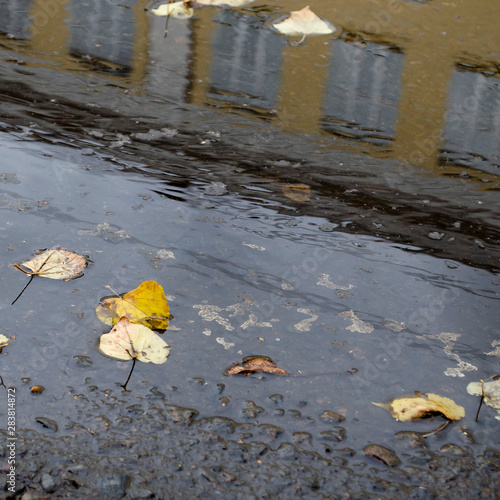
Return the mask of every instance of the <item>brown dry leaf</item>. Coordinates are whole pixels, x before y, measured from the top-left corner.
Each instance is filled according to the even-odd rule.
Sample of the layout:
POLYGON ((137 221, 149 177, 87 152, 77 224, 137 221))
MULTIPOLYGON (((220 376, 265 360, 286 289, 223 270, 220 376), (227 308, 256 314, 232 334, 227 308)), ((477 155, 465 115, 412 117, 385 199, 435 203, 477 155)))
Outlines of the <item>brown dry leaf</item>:
POLYGON ((421 394, 417 392, 413 395, 399 397, 386 404, 376 403, 371 403, 385 409, 391 413, 394 418, 401 421, 411 421, 416 419, 428 417, 438 413, 450 420, 459 420, 465 416, 465 412, 464 408, 458 405, 451 399, 430 393, 421 394))
POLYGON ((164 330, 168 327, 169 317, 169 307, 162 287, 155 281, 145 281, 135 289, 121 296, 103 298, 97 307, 96 312, 99 319, 106 324, 110 325, 115 324, 121 317, 126 317, 134 323, 142 324, 156 330, 164 330))
POLYGON ((289 17, 281 22, 271 25, 280 33, 291 36, 298 35, 309 35, 314 34, 318 35, 325 34, 331 34, 337 31, 337 28, 332 24, 319 18, 315 13, 311 11, 309 6, 307 6, 298 11, 291 11, 289 17))
POLYGON ((99 346, 103 353, 116 359, 125 360, 129 360, 135 358, 139 361, 160 364, 165 362, 169 354, 170 348, 162 338, 144 325, 132 323, 128 318, 122 316, 110 332, 101 336, 99 346))
POLYGON ((298 184, 290 184, 282 187, 282 190, 285 196, 295 201, 304 202, 309 201, 311 197, 310 192, 310 187, 305 184, 300 183, 298 184))
POLYGON ((277 366, 268 356, 250 356, 243 358, 242 363, 238 363, 234 365, 227 370, 228 375, 242 374, 247 375, 257 372, 265 372, 280 375, 287 375, 286 371, 277 367, 277 366))
POLYGON ((20 264, 14 264, 14 267, 31 276, 35 275, 52 279, 58 279, 69 280, 83 275, 83 270, 92 262, 86 257, 60 247, 56 247, 52 249, 39 250, 34 258, 20 264), (23 266, 31 271, 27 271, 19 266, 23 266))

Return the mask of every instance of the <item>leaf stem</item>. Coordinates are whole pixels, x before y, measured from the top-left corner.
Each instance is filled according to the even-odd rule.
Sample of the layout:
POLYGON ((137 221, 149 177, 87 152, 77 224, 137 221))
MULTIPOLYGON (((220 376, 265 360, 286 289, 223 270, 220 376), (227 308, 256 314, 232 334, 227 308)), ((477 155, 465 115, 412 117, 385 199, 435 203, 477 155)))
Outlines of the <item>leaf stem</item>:
POLYGON ((422 434, 422 436, 420 437, 424 438, 428 437, 444 429, 450 422, 450 420, 446 420, 441 426, 434 430, 426 434, 422 434))
MULTIPOLYGON (((17 297, 15 299, 11 304, 13 306, 20 297, 29 285, 33 279, 35 275, 36 274, 31 274, 30 280, 28 282, 24 287, 17 297)), ((28 274, 30 273, 25 273, 28 274)))
POLYGON ((136 357, 132 357, 133 361, 132 367, 129 373, 128 377, 126 381, 122 386, 125 391, 127 391, 127 386, 129 382, 133 371, 135 367, 136 359, 136 357))

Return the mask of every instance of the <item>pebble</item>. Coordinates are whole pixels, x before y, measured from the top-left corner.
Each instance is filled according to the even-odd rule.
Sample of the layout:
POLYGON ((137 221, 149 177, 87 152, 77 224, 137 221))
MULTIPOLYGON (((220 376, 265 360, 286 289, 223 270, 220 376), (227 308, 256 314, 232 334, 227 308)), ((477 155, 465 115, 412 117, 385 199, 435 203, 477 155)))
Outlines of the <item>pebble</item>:
POLYGON ((320 416, 321 419, 326 422, 337 423, 343 422, 346 418, 344 416, 338 413, 329 410, 325 410, 320 416))
POLYGON ((41 485, 44 490, 49 493, 50 493, 54 492, 56 488, 56 484, 55 481, 51 475, 47 473, 43 473, 41 477, 41 485))
POLYGON ((36 417, 35 420, 37 423, 41 424, 44 428, 49 429, 55 432, 58 430, 58 424, 53 420, 43 417, 36 417))
POLYGON ((401 462, 397 455, 391 450, 380 445, 376 444, 370 444, 363 449, 364 456, 370 456, 380 461, 389 467, 393 467, 398 466, 401 462))
POLYGON ((209 196, 221 196, 227 194, 228 192, 227 188, 225 184, 221 182, 212 182, 210 185, 205 188, 205 194, 209 196))
POLYGON ((427 234, 428 238, 435 240, 441 240, 445 235, 445 233, 435 232, 431 232, 427 234))
POLYGON ((319 229, 324 232, 332 232, 335 230, 336 226, 336 225, 329 223, 324 223, 319 226, 319 229))
POLYGON ((126 475, 117 473, 109 473, 97 478, 96 484, 97 488, 103 495, 105 495, 111 499, 121 499, 126 493, 127 486, 130 478, 126 475))

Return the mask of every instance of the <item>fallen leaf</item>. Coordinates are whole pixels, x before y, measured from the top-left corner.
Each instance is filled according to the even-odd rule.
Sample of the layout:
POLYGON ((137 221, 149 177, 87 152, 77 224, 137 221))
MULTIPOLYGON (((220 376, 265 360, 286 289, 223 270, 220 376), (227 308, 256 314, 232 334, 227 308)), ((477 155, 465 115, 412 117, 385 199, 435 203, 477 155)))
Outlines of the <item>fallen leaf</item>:
MULTIPOLYGON (((500 376, 496 376, 492 380, 488 381, 484 381, 484 403, 489 406, 495 409, 500 413, 500 376)), ((482 383, 480 382, 470 382, 467 387, 467 392, 472 395, 482 396, 483 392, 482 383)))
POLYGON ((169 317, 169 307, 162 287, 155 281, 145 281, 135 289, 121 296, 105 297, 101 299, 101 303, 97 306, 96 311, 98 318, 106 324, 110 325, 114 324, 122 317, 126 317, 134 323, 142 324, 156 330, 164 330, 168 327, 169 317))
POLYGON ((159 5, 156 9, 152 9, 151 11, 154 15, 159 16, 168 16, 176 18, 185 19, 192 17, 194 13, 194 9, 188 6, 188 2, 179 1, 175 2, 167 3, 159 5))
POLYGON ((464 408, 458 405, 451 399, 430 393, 423 394, 421 393, 416 393, 413 395, 399 397, 386 404, 376 403, 371 403, 383 408, 390 412, 395 419, 402 421, 411 421, 416 419, 428 417, 438 413, 450 420, 458 420, 465 416, 465 412, 464 408))
POLYGON ((271 24, 275 29, 282 34, 291 36, 296 35, 314 35, 331 34, 337 31, 337 28, 332 24, 319 18, 316 14, 311 11, 309 6, 307 6, 298 11, 292 11, 289 17, 281 22, 271 24))
POLYGON ((0 350, 4 347, 8 346, 9 338, 4 335, 0 334, 0 350))
POLYGON ((305 202, 310 200, 311 197, 310 192, 310 187, 305 184, 288 184, 290 185, 283 186, 282 190, 285 196, 295 201, 305 202))
POLYGON ((233 364, 227 371, 228 375, 242 374, 246 375, 258 372, 265 372, 280 375, 287 375, 286 371, 277 367, 277 366, 268 356, 250 356, 243 358, 242 363, 233 364))
POLYGON ((103 334, 100 338, 99 347, 103 353, 116 359, 123 360, 129 360, 135 358, 139 361, 160 364, 165 362, 169 354, 170 348, 162 338, 144 325, 132 323, 128 318, 122 317, 116 324, 109 333, 103 334))
POLYGON ((56 247, 52 249, 39 250, 34 258, 20 264, 14 264, 14 267, 31 276, 35 275, 52 279, 58 279, 69 280, 83 275, 83 271, 91 262, 88 258, 60 247, 56 247), (31 271, 27 271, 20 266, 23 266, 31 271))

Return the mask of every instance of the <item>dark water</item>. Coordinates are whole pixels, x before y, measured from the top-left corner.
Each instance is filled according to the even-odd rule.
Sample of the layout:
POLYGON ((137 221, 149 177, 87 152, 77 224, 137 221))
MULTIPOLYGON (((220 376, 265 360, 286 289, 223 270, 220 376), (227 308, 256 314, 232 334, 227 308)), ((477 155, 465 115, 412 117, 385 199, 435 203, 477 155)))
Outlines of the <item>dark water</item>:
MULTIPOLYGON (((495 410, 483 406, 479 422, 474 422, 479 400, 466 392, 467 384, 498 373, 500 263, 498 216, 498 52, 475 64, 457 56, 441 117, 440 145, 434 144, 437 124, 431 118, 419 157, 404 141, 424 125, 417 112, 413 132, 408 121, 415 109, 431 107, 408 81, 408 58, 416 56, 398 23, 382 35, 342 23, 342 36, 309 38, 300 46, 292 46, 264 25, 279 7, 261 6, 239 10, 200 8, 191 21, 170 20, 168 38, 163 38, 164 18, 154 18, 141 3, 58 3, 43 25, 43 2, 0 2, 3 17, 0 26, 0 237, 2 296, 0 333, 15 337, 1 355, 4 384, 16 388, 17 426, 28 444, 31 429, 54 439, 54 450, 69 435, 93 454, 100 439, 127 440, 129 431, 144 442, 157 432, 140 418, 126 426, 122 417, 134 403, 146 406, 150 415, 169 404, 196 410, 200 429, 209 434, 211 417, 224 417, 249 426, 237 439, 265 442, 256 430, 265 423, 282 429, 269 446, 273 450, 292 442, 329 461, 333 448, 348 448, 355 453, 348 465, 377 477, 376 462, 361 455, 366 444, 375 443, 394 449, 407 468, 415 463, 415 451, 408 451, 394 436, 400 430, 427 432, 441 425, 441 419, 403 424, 372 404, 417 391, 446 395, 465 408, 466 417, 426 440, 429 454, 451 444, 466 447, 471 458, 499 448, 495 410), (107 330, 95 315, 96 304, 110 289, 123 293, 152 278, 164 286, 174 319, 164 337, 173 349, 165 365, 137 364, 126 394, 119 386, 127 377, 130 364, 112 361, 97 350, 98 337, 107 330), (36 278, 14 307, 9 305, 27 281, 11 264, 28 259, 34 250, 57 245, 89 255, 94 262, 80 279, 68 282, 36 278), (291 376, 227 377, 224 370, 252 353, 269 356, 291 376), (287 197, 286 185, 302 183, 310 188, 302 202, 287 197), (326 409, 342 414, 345 420, 332 426, 343 438, 331 438, 332 423, 320 417, 326 409), (41 426, 38 416, 57 422, 58 431, 41 426), (42 395, 29 393, 33 383, 46 387, 42 395), (310 433, 302 445, 298 433, 310 433)), ((463 479, 484 488, 493 485, 488 475, 463 479)), ((103 453, 116 469, 121 451, 103 453)), ((186 447, 185 458, 196 466, 196 448, 186 447)), ((188 434, 181 434, 168 445, 185 447, 188 434)), ((139 458, 123 469, 145 468, 139 458)), ((405 2, 422 15, 423 3, 405 2)), ((423 46, 420 55, 427 54, 427 69, 435 63, 423 46)), ((271 454, 271 470, 284 456, 271 454)), ((320 13, 342 16, 341 7, 320 13)), ((150 488, 161 490, 152 472, 150 488)), ((29 479, 38 484, 40 469, 29 479)), ((370 12, 360 9, 360 20, 370 12)))

